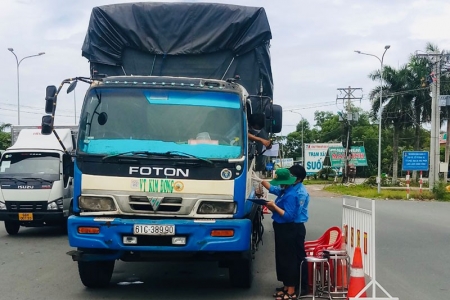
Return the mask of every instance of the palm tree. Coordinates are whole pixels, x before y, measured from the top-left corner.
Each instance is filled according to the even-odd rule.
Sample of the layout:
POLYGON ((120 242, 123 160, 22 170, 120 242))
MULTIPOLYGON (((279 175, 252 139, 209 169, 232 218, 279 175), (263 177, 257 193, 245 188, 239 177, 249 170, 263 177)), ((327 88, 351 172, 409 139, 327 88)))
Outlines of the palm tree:
MULTIPOLYGON (((409 60, 408 67, 410 71, 410 76, 408 85, 413 97, 414 124, 415 134, 414 150, 420 150, 420 132, 422 123, 426 123, 431 121, 431 101, 430 90, 426 81, 430 73, 429 62, 424 58, 419 58, 415 55, 411 55, 409 60)), ((417 172, 413 171, 413 178, 414 182, 417 178, 417 172)))
MULTIPOLYGON (((397 70, 387 65, 383 69, 383 79, 384 83, 383 87, 382 102, 385 106, 382 108, 382 126, 393 129, 393 153, 392 168, 393 172, 392 179, 393 184, 397 182, 398 168, 399 137, 402 130, 411 126, 414 120, 412 107, 413 97, 411 93, 406 92, 408 89, 408 80, 410 77, 410 72, 406 65, 397 70)), ((370 92, 369 96, 372 103, 372 111, 373 117, 377 115, 380 108, 379 102, 381 87, 377 86, 370 92)), ((375 81, 380 81, 380 71, 378 70, 368 76, 375 81)))
POLYGON ((0 125, 0 132, 2 132, 6 129, 11 127, 13 125, 9 123, 3 123, 1 124, 0 125))

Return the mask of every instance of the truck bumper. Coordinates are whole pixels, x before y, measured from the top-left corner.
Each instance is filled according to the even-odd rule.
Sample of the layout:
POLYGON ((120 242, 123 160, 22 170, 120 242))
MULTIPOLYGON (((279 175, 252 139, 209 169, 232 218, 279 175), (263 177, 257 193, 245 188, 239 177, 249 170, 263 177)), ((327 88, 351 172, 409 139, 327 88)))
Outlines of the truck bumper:
POLYGON ((33 220, 27 221, 19 221, 19 213, 17 212, 0 211, 0 221, 8 221, 13 222, 20 223, 21 226, 32 227, 47 225, 59 224, 65 222, 65 218, 62 211, 57 211, 35 212, 31 212, 33 220))
POLYGON ((141 260, 145 257, 147 260, 168 258, 173 259, 178 255, 182 256, 204 254, 219 256, 231 253, 239 254, 250 250, 250 244, 252 225, 250 219, 222 219, 212 220, 162 219, 158 220, 91 217, 70 216, 68 220, 68 234, 70 246, 75 247, 81 250, 69 253, 76 260, 97 260, 108 259, 141 260), (175 225, 175 235, 133 235, 133 225, 175 225), (212 230, 234 230, 234 235, 229 237, 211 236, 212 230), (99 233, 93 234, 81 233, 77 230, 81 227, 94 227, 99 228, 99 233), (136 244, 124 244, 123 237, 136 237, 136 244), (185 244, 173 244, 173 238, 185 237, 185 244))

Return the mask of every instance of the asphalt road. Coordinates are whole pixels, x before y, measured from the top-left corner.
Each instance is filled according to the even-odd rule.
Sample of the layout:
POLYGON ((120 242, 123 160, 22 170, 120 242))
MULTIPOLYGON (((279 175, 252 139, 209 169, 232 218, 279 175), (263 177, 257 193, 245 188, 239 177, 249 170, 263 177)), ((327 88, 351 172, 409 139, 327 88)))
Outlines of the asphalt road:
MULTIPOLYGON (((273 235, 270 218, 264 220, 266 227, 264 242, 257 254, 255 262, 255 277, 253 287, 247 291, 230 287, 227 269, 220 269, 213 263, 116 263, 111 285, 108 289, 93 290, 85 288, 79 280, 77 266, 65 253, 70 250, 66 236, 60 233, 59 228, 22 228, 17 237, 7 236, 2 223, 0 227, 0 299, 36 300, 41 299, 53 300, 66 299, 204 299, 272 299, 273 288, 279 285, 275 280, 274 264, 273 235)), ((450 263, 449 249, 450 207, 448 203, 401 201, 377 201, 377 281, 392 295, 406 300, 441 299, 449 299, 450 263)), ((327 227, 341 224, 341 198, 312 197, 310 208, 310 220, 307 225, 307 239, 311 240, 320 236, 327 227)))

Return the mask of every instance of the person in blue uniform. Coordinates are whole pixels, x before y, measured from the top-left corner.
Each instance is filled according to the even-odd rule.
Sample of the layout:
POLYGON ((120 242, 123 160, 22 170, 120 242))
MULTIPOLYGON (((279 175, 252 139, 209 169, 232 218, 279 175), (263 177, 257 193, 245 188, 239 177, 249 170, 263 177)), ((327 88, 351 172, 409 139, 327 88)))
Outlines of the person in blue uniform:
POLYGON ((287 299, 296 299, 299 295, 305 295, 308 289, 307 264, 303 264, 302 273, 302 281, 300 284, 300 264, 306 256, 304 245, 306 233, 305 223, 308 221, 308 213, 309 195, 303 183, 306 173, 304 167, 299 165, 294 165, 288 169, 282 168, 276 170, 275 177, 270 183, 262 180, 261 183, 271 193, 278 197, 273 201, 268 201, 266 205, 272 212, 273 225, 275 238, 275 258, 277 279, 283 283, 283 287, 277 288, 274 297, 280 300, 287 299))

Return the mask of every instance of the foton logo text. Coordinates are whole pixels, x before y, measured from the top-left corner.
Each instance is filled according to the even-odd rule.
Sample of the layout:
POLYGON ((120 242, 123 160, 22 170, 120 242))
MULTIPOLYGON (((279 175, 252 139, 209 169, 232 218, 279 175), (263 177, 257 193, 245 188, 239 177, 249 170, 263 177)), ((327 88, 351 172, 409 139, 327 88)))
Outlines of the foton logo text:
POLYGON ((130 167, 129 170, 129 174, 152 175, 158 176, 162 175, 166 177, 189 177, 189 169, 170 168, 154 167, 130 167))

